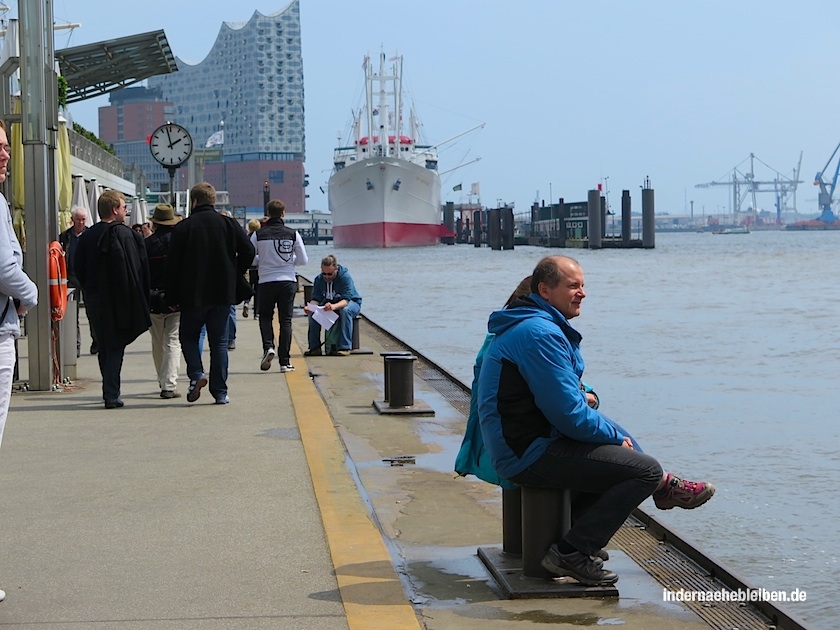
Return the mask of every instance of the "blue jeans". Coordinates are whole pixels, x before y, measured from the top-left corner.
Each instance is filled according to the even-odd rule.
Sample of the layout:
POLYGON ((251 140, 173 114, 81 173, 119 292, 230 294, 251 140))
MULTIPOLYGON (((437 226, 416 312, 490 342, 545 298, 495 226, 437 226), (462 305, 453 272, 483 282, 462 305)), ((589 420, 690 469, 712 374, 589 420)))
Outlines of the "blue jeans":
MULTIPOLYGON (((332 326, 339 326, 338 332, 339 332, 338 350, 352 350, 352 337, 353 323, 356 316, 360 313, 361 307, 358 303, 350 301, 344 308, 337 311, 340 319, 332 326)), ((320 339, 321 327, 310 315, 309 320, 308 338, 309 350, 313 350, 320 347, 321 343, 320 339)))
POLYGON ((229 304, 186 308, 182 309, 179 332, 179 336, 189 378, 192 383, 205 373, 199 348, 199 339, 202 327, 206 326, 210 355, 209 390, 215 399, 223 398, 227 394, 228 356, 228 321, 230 310, 229 304))
POLYGON ((572 491, 572 526, 564 539, 579 551, 587 555, 592 555, 605 546, 635 508, 656 490, 664 472, 658 462, 648 455, 621 446, 587 443, 561 438, 551 443, 546 451, 535 463, 512 479, 518 485, 543 488, 564 488, 572 491))

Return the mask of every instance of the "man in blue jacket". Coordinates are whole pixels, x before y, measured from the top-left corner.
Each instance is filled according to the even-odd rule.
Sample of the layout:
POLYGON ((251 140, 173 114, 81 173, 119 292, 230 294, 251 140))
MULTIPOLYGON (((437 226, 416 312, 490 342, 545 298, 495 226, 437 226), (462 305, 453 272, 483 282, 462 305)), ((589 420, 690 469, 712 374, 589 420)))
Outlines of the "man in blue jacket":
POLYGON ((348 355, 352 347, 352 336, 353 322, 361 309, 362 299, 355 287, 354 281, 345 267, 338 264, 334 255, 328 255, 321 262, 321 273, 314 279, 311 300, 303 309, 310 315, 308 334, 309 351, 304 352, 305 356, 318 356, 322 354, 320 337, 321 325, 311 316, 317 306, 322 306, 325 311, 337 313, 339 318, 332 326, 337 328, 337 350, 331 354, 348 355))
POLYGON ((615 584, 619 576, 603 568, 603 548, 635 508, 652 493, 659 509, 690 508, 704 504, 715 492, 709 483, 687 481, 664 471, 655 459, 635 449, 630 438, 587 403, 587 396, 580 386, 585 365, 580 350, 581 336, 568 322, 580 314, 581 302, 585 298, 583 273, 577 261, 563 256, 549 256, 539 261, 531 277, 531 294, 492 314, 487 329, 496 335, 486 352, 479 377, 478 409, 482 436, 495 470, 501 477, 522 486, 566 488, 575 493, 571 531, 550 546, 541 564, 557 576, 570 576, 587 585, 615 584))

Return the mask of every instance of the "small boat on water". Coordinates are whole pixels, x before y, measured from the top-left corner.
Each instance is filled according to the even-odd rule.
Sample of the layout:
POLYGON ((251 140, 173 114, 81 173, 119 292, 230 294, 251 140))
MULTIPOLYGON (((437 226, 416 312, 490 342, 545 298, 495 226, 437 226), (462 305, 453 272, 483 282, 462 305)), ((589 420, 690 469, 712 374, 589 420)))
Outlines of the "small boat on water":
POLYGON ((712 231, 713 234, 748 234, 751 232, 747 226, 738 226, 736 227, 725 228, 717 229, 712 231))
POLYGON ((328 203, 332 218, 334 244, 338 247, 366 247, 370 248, 437 245, 441 235, 441 183, 437 168, 438 159, 435 147, 419 142, 420 125, 412 107, 405 130, 403 121, 402 56, 394 57, 390 71, 386 69, 385 53, 381 52, 376 73, 369 57, 364 58, 366 104, 354 115, 352 144, 334 149, 334 168, 328 182, 328 203))

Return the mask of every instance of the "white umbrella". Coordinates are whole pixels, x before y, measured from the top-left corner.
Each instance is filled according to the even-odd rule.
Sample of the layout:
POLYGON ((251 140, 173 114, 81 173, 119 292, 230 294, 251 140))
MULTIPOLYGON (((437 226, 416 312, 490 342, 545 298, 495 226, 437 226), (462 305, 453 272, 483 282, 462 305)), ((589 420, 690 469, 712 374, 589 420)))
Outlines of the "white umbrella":
POLYGON ((96 183, 96 179, 92 178, 88 185, 88 196, 89 208, 93 217, 94 222, 98 222, 98 202, 101 190, 99 185, 96 183))
POLYGON ((132 224, 145 224, 148 220, 147 200, 140 198, 134 200, 134 208, 132 214, 132 224))
POLYGON ((78 207, 84 209, 86 213, 86 226, 91 227, 94 223, 94 221, 89 204, 88 194, 85 188, 84 177, 81 175, 73 175, 73 193, 72 197, 71 210, 78 207))

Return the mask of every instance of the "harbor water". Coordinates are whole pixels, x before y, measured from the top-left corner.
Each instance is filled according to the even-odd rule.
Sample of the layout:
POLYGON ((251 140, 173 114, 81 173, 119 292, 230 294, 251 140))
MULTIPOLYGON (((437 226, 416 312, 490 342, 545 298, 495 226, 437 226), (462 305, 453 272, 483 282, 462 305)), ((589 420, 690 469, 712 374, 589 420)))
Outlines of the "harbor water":
POLYGON ((320 258, 331 252, 350 270, 364 299, 362 312, 469 385, 474 357, 484 338, 487 319, 542 256, 552 253, 568 254, 580 261, 585 274, 587 296, 575 325, 582 334, 587 381, 599 392, 603 411, 626 426, 664 468, 689 478, 713 481, 718 494, 700 510, 656 512, 671 527, 752 584, 769 590, 806 591, 807 601, 783 604, 796 616, 819 628, 833 628, 840 609, 835 593, 838 574, 840 506, 835 486, 840 470, 840 423, 837 418, 840 310, 840 292, 831 263, 839 258, 840 232, 771 232, 725 235, 705 233, 657 234, 654 250, 551 250, 527 246, 503 252, 463 245, 404 249, 335 249, 327 245, 309 246, 310 263, 299 271, 310 278, 318 273, 320 258))

